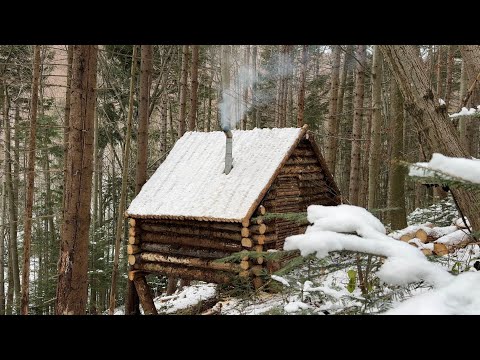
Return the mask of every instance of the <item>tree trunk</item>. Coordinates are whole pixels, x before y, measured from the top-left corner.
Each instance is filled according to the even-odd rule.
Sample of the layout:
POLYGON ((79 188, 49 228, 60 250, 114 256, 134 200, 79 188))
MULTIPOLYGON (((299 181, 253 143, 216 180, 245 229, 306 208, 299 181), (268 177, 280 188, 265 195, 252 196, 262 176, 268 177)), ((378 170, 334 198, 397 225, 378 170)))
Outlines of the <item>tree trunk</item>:
MULTIPOLYGON (((247 130, 248 114, 247 110, 248 108, 248 96, 250 83, 249 74, 247 74, 247 81, 240 81, 243 86, 243 107, 241 108, 245 109, 243 112, 241 126, 242 130, 247 130)), ((246 68, 249 73, 250 70, 249 66, 250 56, 250 45, 246 45, 244 63, 246 68)))
MULTIPOLYGON (((371 76, 372 78, 372 102, 373 108, 372 112, 371 139, 370 138, 371 146, 369 156, 369 162, 368 201, 368 209, 375 209, 378 205, 378 201, 377 194, 379 194, 378 183, 381 155, 381 136, 382 118, 381 114, 382 106, 382 99, 381 95, 382 85, 382 56, 377 44, 374 47, 372 70, 371 76)), ((393 141, 396 141, 394 137, 393 141)))
POLYGON ((257 95, 257 45, 254 45, 252 49, 252 62, 253 78, 254 78, 252 90, 252 122, 254 127, 261 128, 260 119, 258 112, 257 105, 256 97, 257 95))
POLYGON ((437 95, 440 99, 443 93, 442 68, 443 70, 443 49, 442 45, 438 45, 437 58, 437 63, 436 82, 437 80, 436 87, 436 91, 437 95))
MULTIPOLYGON (((470 105, 477 106, 480 102, 480 81, 478 81, 480 77, 480 46, 476 45, 462 45, 460 48, 465 64, 468 81, 468 88, 469 90, 465 97, 469 97, 470 105)), ((469 149, 467 149, 472 156, 477 157, 479 149, 478 145, 479 145, 478 137, 479 129, 478 120, 473 118, 468 118, 466 126, 466 133, 468 140, 469 149)), ((464 106, 468 106, 464 98, 463 100, 464 106)))
MULTIPOLYGON (((469 116, 460 116, 459 119, 459 130, 460 140, 465 149, 469 150, 470 148, 469 138, 467 134, 467 130, 469 126, 470 118, 469 116)), ((467 92, 468 82, 467 72, 466 67, 465 60, 463 60, 461 65, 460 88, 460 98, 462 104, 465 97, 467 92)))
POLYGON ((405 167, 398 162, 405 160, 403 155, 404 141, 404 119, 403 98, 395 79, 392 76, 391 83, 391 110, 390 123, 389 142, 391 146, 389 169, 389 177, 387 203, 387 208, 395 208, 389 211, 389 221, 393 230, 402 229, 407 226, 405 204, 405 167))
POLYGON ((32 233, 32 219, 33 205, 34 187, 35 165, 36 129, 39 85, 40 73, 40 55, 41 45, 34 45, 34 52, 33 74, 32 87, 31 115, 30 124, 30 130, 27 173, 26 196, 24 219, 24 252, 23 261, 22 284, 21 315, 28 315, 29 295, 30 269, 30 260, 32 233))
POLYGON ((141 45, 141 52, 140 83, 140 97, 138 111, 138 145, 136 170, 135 193, 138 194, 145 183, 147 179, 147 165, 148 143, 149 106, 150 102, 150 89, 153 66, 153 45, 141 45))
POLYGON ((187 71, 188 61, 189 45, 182 45, 182 63, 181 68, 180 91, 180 96, 179 103, 180 101, 179 124, 179 133, 178 138, 182 137, 185 132, 186 107, 187 85, 187 79, 188 75, 187 71))
POLYGON ((194 131, 196 127, 197 117, 197 108, 198 96, 197 92, 198 88, 198 77, 199 55, 199 45, 192 45, 192 53, 191 76, 191 82, 190 105, 190 110, 188 120, 188 131, 194 131))
POLYGON ((454 67, 454 57, 455 49, 456 49, 455 45, 448 45, 447 56, 447 68, 446 81, 445 100, 447 111, 448 113, 451 99, 452 91, 452 83, 454 67))
POLYGON ((2 229, 0 235, 0 267, 0 315, 5 315, 5 270, 4 264, 5 262, 5 234, 4 227, 6 224, 6 208, 5 183, 3 183, 1 189, 1 216, 0 221, 1 221, 0 225, 2 229))
MULTIPOLYGON (((456 131, 449 119, 445 108, 440 106, 437 98, 428 84, 428 78, 421 62, 413 46, 402 46, 382 45, 381 50, 403 94, 406 108, 415 121, 417 130, 430 129, 433 137, 428 139, 427 144, 433 152, 440 152, 446 156, 459 157, 469 157, 468 152, 461 145, 456 131)), ((479 195, 464 189, 459 188, 450 190, 456 199, 463 214, 468 217, 475 231, 480 230, 480 202, 479 195)))
POLYGON ((297 123, 297 127, 302 127, 304 123, 305 105, 305 86, 307 75, 307 66, 308 46, 303 44, 302 49, 302 60, 300 64, 300 84, 298 88, 298 106, 297 123))
POLYGON ((56 296, 56 314, 85 314, 87 299, 88 248, 93 164, 93 128, 96 96, 97 45, 74 45, 72 69, 71 109, 69 139, 64 208, 59 265, 59 275, 56 296))
MULTIPOLYGON (((63 145, 64 149, 63 166, 63 191, 65 191, 66 185, 67 162, 68 152, 68 141, 70 125, 71 89, 72 66, 73 60, 73 46, 68 44, 67 51, 67 68, 66 91, 65 102, 64 117, 64 134, 63 145)), ((62 210, 65 205, 63 202, 65 198, 63 195, 62 200, 62 210)))
MULTIPOLYGON (((115 243, 114 262, 112 272, 112 276, 109 307, 109 314, 113 316, 116 303, 116 295, 119 259, 121 239, 123 234, 124 216, 126 199, 128 176, 131 134, 133 110, 133 102, 135 87, 136 61, 132 61, 131 69, 129 105, 127 124, 127 128, 125 136, 123 156, 122 179, 120 199, 117 213, 117 217, 115 237, 115 243)), ((137 51, 137 46, 134 44, 132 58, 135 59, 137 51)), ((144 166, 145 172, 146 170, 146 166, 144 166)))
POLYGON ((334 131, 338 128, 335 123, 339 121, 337 108, 338 102, 338 93, 341 53, 341 49, 339 45, 334 45, 332 51, 332 64, 331 81, 329 105, 329 110, 325 128, 324 135, 326 137, 325 144, 325 161, 329 170, 334 177, 335 171, 336 153, 337 151, 336 146, 336 137, 339 135, 334 131))
POLYGON ((356 68, 355 100, 352 133, 352 144, 350 170, 349 197, 350 204, 354 205, 358 205, 359 199, 360 171, 360 151, 361 145, 360 143, 363 111, 364 93, 364 82, 366 51, 366 45, 358 45, 356 55, 358 62, 356 68))
MULTIPOLYGON (((17 226, 18 218, 17 207, 15 203, 14 191, 12 177, 12 160, 11 156, 12 152, 11 145, 11 132, 9 114, 9 101, 7 89, 4 82, 2 88, 3 100, 2 98, 3 113, 5 124, 5 178, 8 196, 9 210, 9 245, 8 243, 10 261, 9 264, 9 271, 11 271, 12 281, 10 281, 10 273, 9 276, 9 294, 12 288, 15 298, 15 308, 19 309, 20 299, 20 284, 19 265, 18 254, 17 231, 17 226)), ((8 293, 7 295, 7 304, 8 302, 8 293)), ((7 307, 7 314, 8 312, 8 305, 7 307)))

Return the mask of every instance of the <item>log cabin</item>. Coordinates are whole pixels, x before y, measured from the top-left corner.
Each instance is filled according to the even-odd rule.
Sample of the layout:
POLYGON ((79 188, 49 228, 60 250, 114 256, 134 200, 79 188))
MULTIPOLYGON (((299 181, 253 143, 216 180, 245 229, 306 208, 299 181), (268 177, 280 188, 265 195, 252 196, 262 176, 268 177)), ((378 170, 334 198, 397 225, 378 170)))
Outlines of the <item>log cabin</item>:
POLYGON ((273 249, 281 252, 286 236, 303 233, 308 224, 274 218, 267 221, 265 215, 269 213, 292 213, 305 212, 309 204, 336 205, 341 203, 340 193, 310 130, 305 126, 301 128, 286 128, 201 132, 187 132, 176 143, 165 160, 145 184, 126 212, 130 224, 127 250, 130 267, 129 281, 138 281, 137 291, 145 287, 145 274, 151 273, 187 279, 218 283, 228 283, 236 276, 250 277, 257 288, 261 283, 261 275, 278 269, 278 264, 269 264, 259 256, 254 263, 246 258, 239 263, 225 263, 213 261, 243 250, 263 252, 273 249))

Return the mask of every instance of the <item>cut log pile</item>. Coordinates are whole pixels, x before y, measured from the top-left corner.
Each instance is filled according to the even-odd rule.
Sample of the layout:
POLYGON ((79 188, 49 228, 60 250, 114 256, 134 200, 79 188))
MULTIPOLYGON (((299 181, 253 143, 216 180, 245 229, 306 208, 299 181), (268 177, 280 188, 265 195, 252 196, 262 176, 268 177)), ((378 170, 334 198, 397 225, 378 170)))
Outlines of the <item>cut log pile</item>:
POLYGON ((432 255, 443 256, 453 252, 457 249, 463 247, 474 240, 473 239, 461 219, 455 220, 451 226, 440 227, 436 227, 431 223, 427 223, 419 225, 413 225, 401 230, 396 231, 388 235, 395 239, 409 243, 409 244, 418 248, 427 256, 432 255))

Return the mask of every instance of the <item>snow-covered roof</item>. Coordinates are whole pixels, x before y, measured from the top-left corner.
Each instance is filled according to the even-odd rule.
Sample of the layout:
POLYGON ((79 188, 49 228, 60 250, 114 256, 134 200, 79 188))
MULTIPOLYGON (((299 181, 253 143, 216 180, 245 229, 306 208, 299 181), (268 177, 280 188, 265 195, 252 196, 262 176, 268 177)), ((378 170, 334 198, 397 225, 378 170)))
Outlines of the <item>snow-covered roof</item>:
POLYGON ((175 145, 165 160, 147 182, 127 210, 128 216, 140 218, 161 218, 240 222, 254 211, 277 172, 306 131, 305 128, 286 128, 243 130, 233 130, 233 168, 228 175, 224 175, 226 138, 224 132, 187 132, 175 145))

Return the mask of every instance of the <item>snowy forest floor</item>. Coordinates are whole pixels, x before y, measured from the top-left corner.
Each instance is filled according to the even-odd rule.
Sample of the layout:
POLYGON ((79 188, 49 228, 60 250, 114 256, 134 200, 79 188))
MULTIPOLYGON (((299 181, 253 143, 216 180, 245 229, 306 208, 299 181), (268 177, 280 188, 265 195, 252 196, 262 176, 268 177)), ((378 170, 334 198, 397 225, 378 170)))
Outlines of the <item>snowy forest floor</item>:
MULTIPOLYGON (((153 300, 160 314, 185 314, 189 315, 206 314, 238 315, 325 314, 380 314, 398 306, 402 302, 413 297, 431 291, 432 287, 422 281, 405 286, 389 286, 381 284, 374 271, 382 264, 382 259, 375 256, 371 258, 371 269, 370 284, 367 294, 363 294, 359 286, 357 261, 365 269, 368 259, 367 255, 358 255, 350 252, 332 253, 321 261, 312 255, 297 258, 290 270, 280 276, 273 276, 266 281, 263 287, 256 291, 247 287, 217 285, 203 282, 195 282, 170 296, 162 293, 153 300)), ((438 263, 454 274, 477 271, 473 264, 480 259, 480 245, 472 244, 444 256, 430 256, 429 260, 438 263)), ((408 226, 430 221, 439 226, 449 225, 458 216, 451 201, 447 199, 424 209, 416 209, 408 218, 408 226)), ((123 307, 117 309, 116 314, 123 314, 123 307)))

